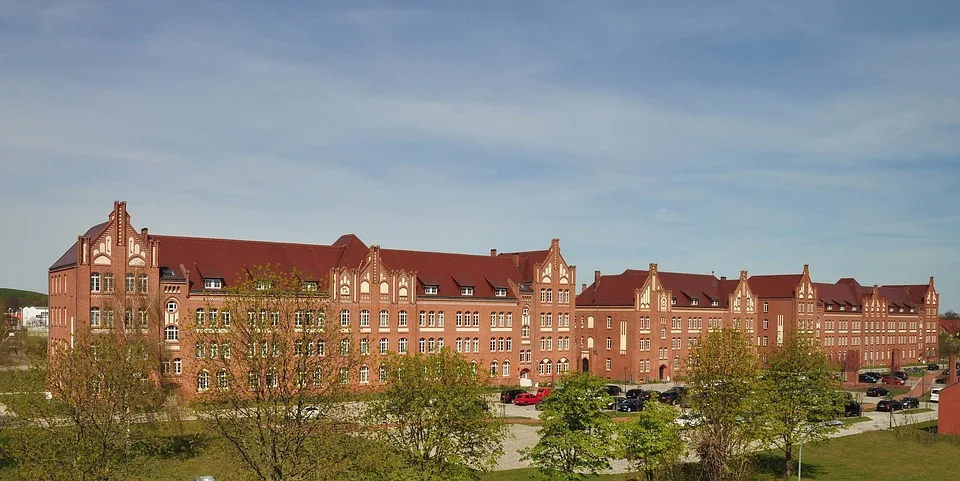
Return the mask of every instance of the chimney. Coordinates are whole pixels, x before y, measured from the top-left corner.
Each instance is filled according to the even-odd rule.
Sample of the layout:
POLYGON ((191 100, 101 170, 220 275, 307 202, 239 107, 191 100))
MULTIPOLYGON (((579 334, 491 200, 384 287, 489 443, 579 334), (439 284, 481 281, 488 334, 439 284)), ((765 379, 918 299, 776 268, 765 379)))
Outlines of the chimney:
POLYGON ((514 267, 519 267, 519 254, 516 254, 516 253, 512 255, 514 265, 516 266, 514 267))
POLYGON ((587 286, 585 283, 582 283, 581 286, 581 293, 585 291, 587 286))
POLYGON ((599 283, 599 282, 601 278, 601 271, 599 270, 595 270, 595 283, 599 283))
POLYGON ((496 257, 497 255, 497 249, 493 248, 495 249, 490 249, 490 256, 492 257, 496 257))
POLYGON ((725 276, 721 276, 720 279, 722 281, 726 281, 727 279, 727 277, 725 276))
POLYGON ((809 272, 809 264, 804 264, 803 271, 803 273, 808 274, 809 272))
POLYGON ((141 236, 145 241, 148 237, 148 229, 145 227, 141 229, 141 236))

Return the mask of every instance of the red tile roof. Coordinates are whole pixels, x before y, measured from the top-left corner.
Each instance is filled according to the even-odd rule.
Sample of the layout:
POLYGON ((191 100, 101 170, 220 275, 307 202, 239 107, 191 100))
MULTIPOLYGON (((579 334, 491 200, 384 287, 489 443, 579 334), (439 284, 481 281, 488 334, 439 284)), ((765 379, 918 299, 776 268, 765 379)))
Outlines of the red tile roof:
POLYGON ((184 270, 191 271, 191 290, 202 289, 204 276, 211 278, 222 278, 227 286, 236 285, 237 276, 256 266, 272 266, 286 272, 296 269, 307 280, 324 280, 332 268, 346 261, 355 267, 363 260, 363 256, 357 257, 356 250, 348 257, 349 246, 331 246, 225 239, 152 235, 151 239, 158 241, 159 257, 159 266, 170 268, 180 277, 186 274, 184 270))
MULTIPOLYGON (((473 297, 494 297, 494 287, 507 287, 507 278, 519 284, 523 282, 521 272, 514 264, 512 258, 504 256, 476 255, 387 249, 380 249, 380 256, 383 263, 391 269, 396 270, 416 271, 420 281, 417 287, 418 293, 423 294, 425 285, 434 285, 438 287, 437 296, 460 296, 460 287, 474 287, 473 297)), ((513 294, 508 291, 507 296, 514 299, 513 294)))
MULTIPOLYGON (((728 303, 728 294, 733 291, 725 288, 730 285, 736 287, 736 282, 722 281, 713 275, 681 273, 658 271, 657 275, 663 287, 671 290, 677 301, 675 307, 726 307, 728 303), (719 306, 711 306, 712 299, 719 300, 719 306), (694 306, 691 302, 692 297, 698 299, 698 304, 694 306)), ((626 269, 622 274, 601 276, 600 280, 587 287, 577 298, 577 305, 620 306, 632 306, 635 301, 635 291, 645 284, 650 272, 644 270, 626 269)))
MULTIPOLYGON (((77 264, 77 242, 74 242, 72 246, 49 268, 50 271, 72 266, 77 264)), ((110 221, 107 221, 89 228, 82 237, 89 241, 93 241, 102 234, 105 229, 109 226, 110 221)))
POLYGON ((783 275, 756 275, 749 277, 748 282, 751 289, 754 294, 761 298, 793 298, 803 274, 785 274, 783 275))
POLYGON ((859 294, 859 288, 853 285, 847 284, 841 284, 813 283, 817 292, 818 300, 823 303, 832 305, 857 306, 861 304, 861 298, 859 294))
POLYGON ((940 329, 948 333, 953 336, 957 336, 960 331, 960 320, 955 320, 939 319, 939 325, 940 329))
POLYGON ((550 251, 548 250, 525 251, 508 253, 500 253, 497 257, 513 258, 515 255, 517 259, 518 268, 524 282, 530 283, 534 281, 534 266, 537 264, 542 264, 547 257, 550 251))

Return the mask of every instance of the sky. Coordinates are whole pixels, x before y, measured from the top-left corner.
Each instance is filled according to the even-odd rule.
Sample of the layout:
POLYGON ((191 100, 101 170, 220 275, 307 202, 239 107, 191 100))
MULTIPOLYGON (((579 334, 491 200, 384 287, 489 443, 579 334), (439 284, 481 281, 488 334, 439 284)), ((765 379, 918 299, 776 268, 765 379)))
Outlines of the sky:
POLYGON ((960 308, 960 8, 950 1, 732 1, 728 2, 594 1, 192 1, 0 0, 0 226, 0 286, 46 291, 46 270, 89 227, 107 219, 115 200, 126 200, 135 227, 165 234, 330 244, 345 232, 387 248, 472 253, 544 249, 557 237, 567 262, 578 266, 579 282, 592 282, 594 269, 611 274, 657 262, 660 270, 722 275, 796 273, 807 263, 817 283, 853 276, 862 284, 924 284, 934 275, 943 310, 960 308))

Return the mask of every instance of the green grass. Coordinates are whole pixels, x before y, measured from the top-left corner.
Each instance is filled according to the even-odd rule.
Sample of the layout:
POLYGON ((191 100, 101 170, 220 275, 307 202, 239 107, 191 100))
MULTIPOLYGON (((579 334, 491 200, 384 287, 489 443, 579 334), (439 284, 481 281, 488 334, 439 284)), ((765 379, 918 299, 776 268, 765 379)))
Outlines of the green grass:
MULTIPOLYGON (((909 392, 911 388, 903 386, 883 385, 879 385, 859 386, 846 389, 849 391, 865 393, 870 387, 884 387, 889 391, 893 397, 900 396, 909 392)), ((864 396, 863 402, 871 402, 871 400, 880 400, 885 398, 883 397, 868 397, 864 396)))
POLYGON ((934 409, 926 408, 916 408, 912 409, 909 409, 896 412, 899 414, 914 414, 928 412, 932 412, 933 410, 934 409))
POLYGON ((854 424, 871 420, 871 418, 864 416, 859 416, 857 417, 850 417, 842 419, 845 426, 848 426, 854 424))

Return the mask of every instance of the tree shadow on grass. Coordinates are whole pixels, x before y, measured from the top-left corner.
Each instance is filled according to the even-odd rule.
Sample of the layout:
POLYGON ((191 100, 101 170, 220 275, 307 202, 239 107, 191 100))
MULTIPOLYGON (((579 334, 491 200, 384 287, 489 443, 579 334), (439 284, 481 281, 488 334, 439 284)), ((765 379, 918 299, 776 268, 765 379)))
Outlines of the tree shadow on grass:
MULTIPOLYGON (((784 479, 784 456, 768 453, 763 453, 758 455, 755 463, 758 479, 784 479)), ((817 465, 804 462, 802 465, 802 474, 803 478, 808 478, 815 479, 825 474, 822 468, 817 465)), ((796 465, 794 465, 792 476, 796 477, 796 465)))

